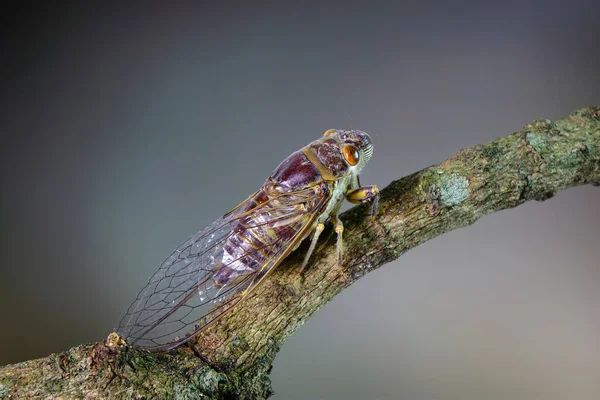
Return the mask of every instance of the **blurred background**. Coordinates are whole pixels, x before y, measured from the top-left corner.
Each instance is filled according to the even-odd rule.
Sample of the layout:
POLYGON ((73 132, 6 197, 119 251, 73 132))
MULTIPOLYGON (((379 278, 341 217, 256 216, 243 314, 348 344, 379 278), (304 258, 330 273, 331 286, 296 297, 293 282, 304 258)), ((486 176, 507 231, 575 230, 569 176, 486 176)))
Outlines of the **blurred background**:
MULTIPOLYGON (((287 2, 180 6, 146 1, 144 7, 74 5, 30 7, 4 13, 2 19, 1 218, 0 365, 43 356, 107 337, 126 307, 173 248, 255 191, 282 159, 331 128, 356 128, 372 133, 376 153, 361 178, 363 183, 384 187, 393 180, 448 158, 460 149, 508 135, 536 118, 559 119, 586 105, 600 105, 599 17, 597 1, 388 2, 287 2)), ((276 399, 435 399, 600 399, 600 213, 599 188, 579 187, 559 193, 555 198, 486 216, 474 225, 432 240, 362 279, 327 305, 286 343, 275 361, 272 377, 276 399)))

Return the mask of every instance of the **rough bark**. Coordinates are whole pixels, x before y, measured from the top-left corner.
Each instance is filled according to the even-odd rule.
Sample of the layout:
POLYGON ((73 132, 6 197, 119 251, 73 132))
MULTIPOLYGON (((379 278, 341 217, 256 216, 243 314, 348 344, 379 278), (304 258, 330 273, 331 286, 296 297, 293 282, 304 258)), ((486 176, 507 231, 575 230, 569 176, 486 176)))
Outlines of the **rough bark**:
POLYGON ((445 232, 472 224, 482 216, 500 210, 515 207, 529 200, 546 200, 562 189, 583 184, 600 185, 600 107, 589 107, 577 111, 562 120, 537 120, 525 126, 521 131, 488 143, 464 149, 448 160, 393 182, 382 191, 377 221, 379 225, 371 223, 368 205, 357 206, 342 215, 346 251, 343 268, 337 268, 335 261, 335 234, 331 228, 325 230, 303 280, 294 272, 301 260, 306 243, 295 252, 246 300, 217 324, 203 332, 193 346, 184 346, 167 353, 150 353, 130 347, 115 333, 102 342, 80 345, 62 353, 0 368, 0 398, 22 397, 41 398, 230 398, 253 399, 268 398, 272 393, 269 374, 274 357, 286 339, 314 313, 337 294, 369 272, 397 258, 409 249, 445 232))

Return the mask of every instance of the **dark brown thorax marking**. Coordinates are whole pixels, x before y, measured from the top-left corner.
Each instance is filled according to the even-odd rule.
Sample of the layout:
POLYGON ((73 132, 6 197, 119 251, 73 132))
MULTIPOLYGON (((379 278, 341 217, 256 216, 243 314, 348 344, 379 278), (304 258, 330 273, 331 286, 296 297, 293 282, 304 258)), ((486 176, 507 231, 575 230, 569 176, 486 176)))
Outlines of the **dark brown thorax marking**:
POLYGON ((321 178, 327 181, 335 181, 339 176, 344 174, 348 170, 348 166, 344 161, 341 155, 338 142, 334 139, 328 139, 326 140, 316 141, 310 144, 303 149, 303 152, 310 162, 319 170, 321 178))
POLYGON ((315 166, 302 151, 296 151, 282 162, 275 170, 268 179, 266 184, 278 185, 282 188, 289 188, 290 190, 294 190, 305 187, 309 184, 318 182, 321 178, 319 171, 315 166))
POLYGON ((311 147, 316 153, 317 158, 323 166, 327 166, 333 176, 338 177, 347 171, 348 165, 344 161, 341 154, 338 142, 334 139, 330 139, 311 147))

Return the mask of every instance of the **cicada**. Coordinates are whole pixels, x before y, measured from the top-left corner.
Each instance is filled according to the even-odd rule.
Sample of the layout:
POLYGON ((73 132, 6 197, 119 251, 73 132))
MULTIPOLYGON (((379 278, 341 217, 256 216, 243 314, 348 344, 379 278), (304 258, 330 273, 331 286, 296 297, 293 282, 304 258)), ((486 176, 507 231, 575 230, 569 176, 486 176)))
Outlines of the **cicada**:
POLYGON ((271 173, 261 188, 232 210, 181 244, 161 265, 122 317, 116 330, 132 345, 150 350, 162 351, 174 348, 188 341, 236 306, 274 270, 306 237, 313 236, 300 271, 306 266, 327 221, 332 221, 337 235, 337 264, 342 262, 342 238, 343 226, 338 216, 344 198, 353 204, 373 200, 373 219, 376 211, 378 191, 375 185, 360 187, 359 174, 372 155, 373 148, 371 139, 367 133, 356 130, 331 130, 325 131, 324 136, 290 155, 271 173))

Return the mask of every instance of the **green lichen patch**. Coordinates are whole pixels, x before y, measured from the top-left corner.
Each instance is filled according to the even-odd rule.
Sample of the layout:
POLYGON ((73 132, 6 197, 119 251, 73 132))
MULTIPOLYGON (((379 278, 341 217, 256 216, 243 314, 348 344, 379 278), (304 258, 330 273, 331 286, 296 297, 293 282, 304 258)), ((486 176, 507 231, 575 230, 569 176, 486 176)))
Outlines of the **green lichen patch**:
POLYGON ((579 166, 580 160, 579 156, 578 156, 577 152, 572 152, 570 153, 561 155, 555 159, 556 163, 560 168, 570 169, 573 169, 579 166))
POLYGON ((8 389, 5 385, 0 383, 0 399, 2 399, 8 397, 9 390, 8 389))
POLYGON ((228 383, 228 379, 226 375, 218 372, 208 367, 203 367, 197 370, 192 379, 192 383, 204 393, 214 393, 218 392, 220 383, 228 383))
POLYGON ((203 393, 193 386, 188 384, 186 385, 179 383, 175 383, 173 389, 174 399, 179 400, 200 399, 204 397, 203 393))
POLYGON ((526 135, 526 139, 527 143, 533 147, 539 155, 548 144, 545 137, 539 134, 528 132, 526 135))
POLYGON ((447 206, 454 206, 459 204, 467 198, 469 197, 468 187, 469 183, 467 179, 464 176, 454 175, 442 175, 440 179, 440 198, 442 203, 447 206))

